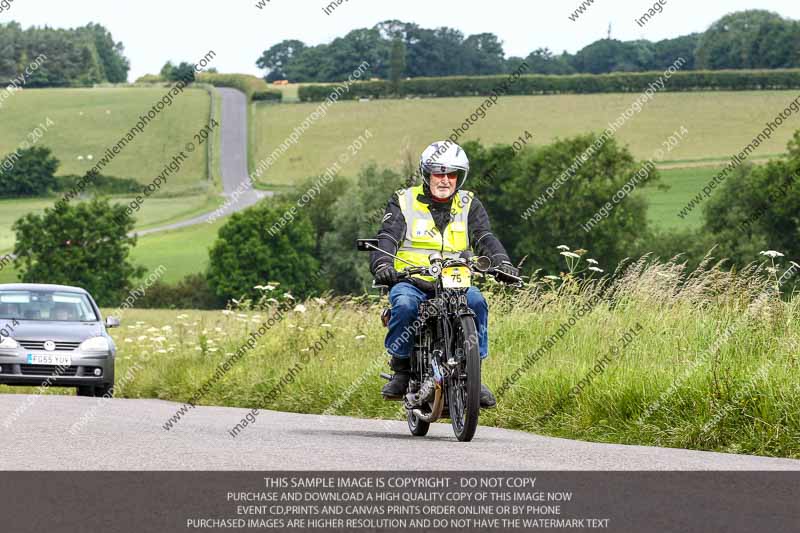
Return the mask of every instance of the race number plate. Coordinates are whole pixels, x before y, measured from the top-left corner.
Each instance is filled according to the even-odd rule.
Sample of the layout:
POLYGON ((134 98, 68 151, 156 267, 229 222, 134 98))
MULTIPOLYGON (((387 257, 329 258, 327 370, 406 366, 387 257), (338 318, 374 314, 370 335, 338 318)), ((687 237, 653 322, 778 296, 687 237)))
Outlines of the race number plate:
POLYGON ((50 365, 67 366, 71 365, 71 356, 58 354, 29 354, 27 356, 27 363, 34 365, 50 365))
POLYGON ((443 270, 442 274, 443 288, 463 288, 471 286, 471 273, 468 267, 449 267, 444 269, 443 270))

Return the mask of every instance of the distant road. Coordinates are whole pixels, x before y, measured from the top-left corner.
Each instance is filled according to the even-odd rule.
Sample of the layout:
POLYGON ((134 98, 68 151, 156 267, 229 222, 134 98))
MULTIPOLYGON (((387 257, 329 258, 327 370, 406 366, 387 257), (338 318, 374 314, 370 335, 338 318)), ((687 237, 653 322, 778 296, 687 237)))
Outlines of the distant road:
POLYGON ((272 191, 258 191, 251 188, 244 188, 240 186, 249 180, 249 174, 247 162, 247 103, 245 94, 235 89, 227 88, 216 88, 222 99, 221 136, 221 145, 220 149, 223 195, 227 200, 235 191, 239 190, 235 200, 218 212, 214 211, 170 224, 132 232, 140 236, 190 226, 207 222, 211 217, 220 218, 249 207, 266 196, 272 196, 272 191))
MULTIPOLYGON (((152 399, 112 399, 98 403, 99 399, 62 395, 40 396, 8 429, 3 429, 0 470, 315 470, 627 470, 800 470, 800 461, 796 460, 651 447, 592 443, 540 436, 532 433, 480 426, 472 443, 459 443, 448 424, 433 423, 427 438, 411 437, 405 422, 263 411, 234 438, 228 432, 249 413, 250 409, 200 406, 190 410, 167 432, 162 426, 183 404, 152 399), (73 436, 69 429, 92 407, 98 406, 89 422, 73 436), (450 457, 455 460, 430 462, 426 458, 450 457)), ((12 413, 27 401, 28 395, 4 394, 0 396, 0 413, 12 413)))

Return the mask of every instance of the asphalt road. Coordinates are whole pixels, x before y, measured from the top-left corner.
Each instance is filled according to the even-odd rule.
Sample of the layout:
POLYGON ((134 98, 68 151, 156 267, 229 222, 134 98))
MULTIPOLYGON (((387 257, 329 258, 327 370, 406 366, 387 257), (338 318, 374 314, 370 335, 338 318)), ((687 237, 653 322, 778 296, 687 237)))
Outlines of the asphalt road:
POLYGON ((7 429, 3 426, 7 415, 30 401, 28 395, 0 395, 0 470, 414 470, 423 469, 450 470, 799 470, 800 461, 662 448, 589 443, 546 437, 515 431, 480 426, 472 443, 458 443, 449 424, 433 424, 427 438, 411 437, 404 422, 264 411, 234 439, 228 432, 250 411, 246 409, 215 407, 196 407, 168 432, 161 427, 181 405, 160 400, 100 399, 58 395, 39 396, 7 429), (93 419, 75 434, 70 434, 70 427, 96 405, 93 419), (422 462, 421 457, 447 457, 449 451, 457 455, 458 461, 422 462))
POLYGON ((180 228, 208 222, 211 217, 220 218, 253 205, 266 196, 271 196, 272 192, 255 190, 242 185, 250 181, 247 162, 247 107, 246 96, 239 90, 228 88, 216 88, 222 100, 220 163, 224 196, 227 200, 219 210, 207 213, 174 223, 133 232, 141 236, 158 232, 180 228))

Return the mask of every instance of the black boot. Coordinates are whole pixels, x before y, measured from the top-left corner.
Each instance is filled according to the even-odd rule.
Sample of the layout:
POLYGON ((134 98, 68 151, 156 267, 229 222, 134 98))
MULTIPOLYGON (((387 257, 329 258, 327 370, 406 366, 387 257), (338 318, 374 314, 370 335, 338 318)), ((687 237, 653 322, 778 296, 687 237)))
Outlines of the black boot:
MULTIPOLYGON (((481 382, 480 403, 480 408, 492 408, 496 406, 496 400, 493 394, 489 388, 481 382)), ((481 361, 481 368, 482 366, 482 359, 481 361)))
POLYGON ((406 392, 410 378, 410 357, 402 358, 397 358, 392 356, 389 365, 395 373, 392 378, 382 389, 382 394, 385 400, 400 400, 406 392))

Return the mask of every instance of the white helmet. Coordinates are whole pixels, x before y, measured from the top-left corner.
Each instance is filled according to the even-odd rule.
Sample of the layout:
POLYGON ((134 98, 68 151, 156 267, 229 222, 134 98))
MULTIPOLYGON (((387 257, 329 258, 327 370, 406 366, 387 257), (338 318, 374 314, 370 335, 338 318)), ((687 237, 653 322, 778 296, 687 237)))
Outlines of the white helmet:
POLYGON ((423 152, 420 158, 420 164, 419 169, 423 180, 426 185, 430 186, 429 180, 431 173, 442 174, 456 172, 458 173, 458 178, 456 190, 460 190, 463 186, 467 178, 469 170, 469 161, 465 152, 460 146, 449 140, 435 142, 428 146, 423 152))

